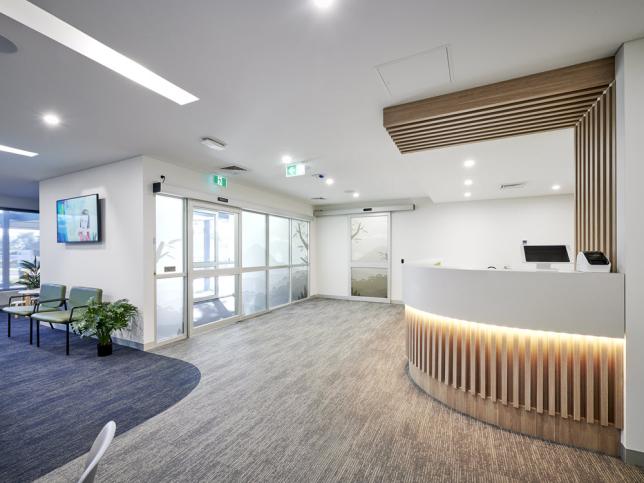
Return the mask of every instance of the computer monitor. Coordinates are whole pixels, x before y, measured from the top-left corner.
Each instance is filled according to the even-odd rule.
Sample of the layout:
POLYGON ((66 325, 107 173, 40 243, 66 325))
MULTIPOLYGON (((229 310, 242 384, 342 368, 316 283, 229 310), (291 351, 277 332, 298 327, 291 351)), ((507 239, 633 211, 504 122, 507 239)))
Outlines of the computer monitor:
POLYGON ((532 245, 524 244, 522 247, 522 254, 526 263, 535 263, 538 270, 552 270, 552 263, 571 263, 569 252, 569 247, 566 245, 532 245))

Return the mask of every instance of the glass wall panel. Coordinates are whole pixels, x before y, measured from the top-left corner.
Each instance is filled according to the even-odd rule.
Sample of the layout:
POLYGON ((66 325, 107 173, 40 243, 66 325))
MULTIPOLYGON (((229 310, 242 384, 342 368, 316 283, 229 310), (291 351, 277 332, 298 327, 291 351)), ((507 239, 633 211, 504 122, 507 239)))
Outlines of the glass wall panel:
POLYGON ((291 269, 291 301, 295 301, 303 299, 308 297, 308 267, 295 267, 291 269))
POLYGON ((6 289, 19 285, 19 280, 22 275, 21 262, 26 261, 33 263, 40 255, 39 244, 40 234, 38 213, 0 210, 0 289, 6 289), (8 248, 7 252, 3 252, 4 248, 8 248))
POLYGON ((352 217, 351 222, 351 259, 354 262, 369 263, 380 263, 387 262, 388 258, 388 216, 370 216, 368 217, 352 217))
POLYGON ((184 334, 184 277, 174 277, 172 278, 164 278, 156 280, 156 301, 157 342, 168 339, 184 334))
POLYGON ((388 298, 388 287, 387 278, 388 270, 385 268, 351 268, 351 296, 363 297, 388 298))
POLYGON ((291 225, 292 232, 291 235, 291 265, 309 265, 309 222, 297 220, 292 220, 291 225))
POLYGON ((183 256, 184 250, 183 246, 184 228, 184 203, 182 199, 158 195, 156 198, 156 274, 183 272, 183 256))
POLYGON ((269 216, 269 266, 276 266, 289 265, 289 219, 275 216, 269 216))
POLYGON ((217 214, 216 238, 217 246, 217 260, 218 268, 230 268, 235 266, 236 236, 236 219, 237 215, 233 213, 219 212, 217 214))
POLYGON ((266 310, 266 271, 257 271, 255 272, 247 272, 242 274, 242 289, 243 311, 243 315, 248 315, 266 310))
POLYGON ((192 256, 194 269, 210 269, 214 268, 216 263, 215 244, 215 229, 217 213, 207 211, 193 210, 193 249, 192 256))
POLYGON ((249 212, 242 212, 242 259, 243 267, 263 267, 267 265, 266 260, 266 215, 249 212))
POLYGON ((193 324, 195 327, 218 321, 236 315, 236 275, 231 275, 227 276, 207 277, 193 279, 193 324))
POLYGON ((289 297, 290 293, 289 286, 289 268, 283 268, 281 269, 273 269, 269 271, 269 308, 272 308, 289 303, 289 297))

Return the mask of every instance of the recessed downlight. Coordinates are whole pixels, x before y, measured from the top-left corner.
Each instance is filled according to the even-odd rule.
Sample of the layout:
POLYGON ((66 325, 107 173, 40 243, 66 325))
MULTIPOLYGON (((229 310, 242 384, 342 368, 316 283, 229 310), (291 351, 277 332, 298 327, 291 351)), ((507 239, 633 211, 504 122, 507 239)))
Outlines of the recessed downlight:
POLYGON ((328 185, 333 185, 335 181, 333 178, 327 178, 325 182, 328 185))
POLYGON ((473 167, 476 163, 473 159, 469 159, 465 161, 464 161, 463 165, 465 168, 469 168, 473 167))
POLYGON ((561 189, 561 186, 558 184, 554 184, 551 188, 553 189, 551 190, 557 191, 561 189))
POLYGON ((335 0, 313 0, 314 5, 318 8, 324 10, 329 8, 333 5, 334 1, 335 0))
POLYGON ((26 0, 14 0, 7 2, 0 2, 0 12, 10 18, 69 48, 90 59, 180 105, 184 105, 198 100, 198 98, 131 59, 95 39, 36 5, 26 0))
POLYGON ((289 164, 293 162, 293 157, 287 154, 282 156, 281 160, 283 164, 289 164))
POLYGON ((471 192, 465 192, 464 195, 465 198, 470 198, 471 196, 471 192))
POLYGON ((16 154, 22 156, 33 157, 38 155, 38 153, 28 151, 8 146, 2 145, 0 145, 0 151, 5 152, 12 154, 16 154))
POLYGON ((352 196, 354 197, 352 198, 359 198, 360 196, 361 195, 357 192, 354 192, 352 196))
POLYGON ((42 121, 47 125, 53 127, 55 127, 61 124, 61 120, 59 116, 57 114, 53 113, 47 113, 42 116, 42 121))
POLYGON ((467 186, 471 186, 473 184, 473 180, 469 179, 465 179, 467 180, 464 180, 464 185, 467 186))

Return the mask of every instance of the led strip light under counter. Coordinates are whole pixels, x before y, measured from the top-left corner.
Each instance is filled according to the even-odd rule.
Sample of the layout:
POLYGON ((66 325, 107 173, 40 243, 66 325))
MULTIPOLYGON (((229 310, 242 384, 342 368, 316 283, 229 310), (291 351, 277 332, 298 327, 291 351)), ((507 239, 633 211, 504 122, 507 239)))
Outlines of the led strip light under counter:
POLYGON ((410 377, 427 393, 450 407, 481 420, 506 429, 556 442, 618 456, 620 431, 623 426, 623 339, 512 328, 453 319, 425 312, 406 305, 405 314, 407 329, 407 353, 410 377))

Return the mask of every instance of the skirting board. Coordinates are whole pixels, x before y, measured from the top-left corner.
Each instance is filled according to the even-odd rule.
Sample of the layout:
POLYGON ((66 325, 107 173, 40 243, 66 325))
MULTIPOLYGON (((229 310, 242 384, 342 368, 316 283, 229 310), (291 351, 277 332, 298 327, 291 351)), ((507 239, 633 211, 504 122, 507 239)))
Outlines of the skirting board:
POLYGON ((620 442, 620 454, 621 458, 625 463, 642 467, 644 467, 644 452, 633 450, 626 448, 620 442))

